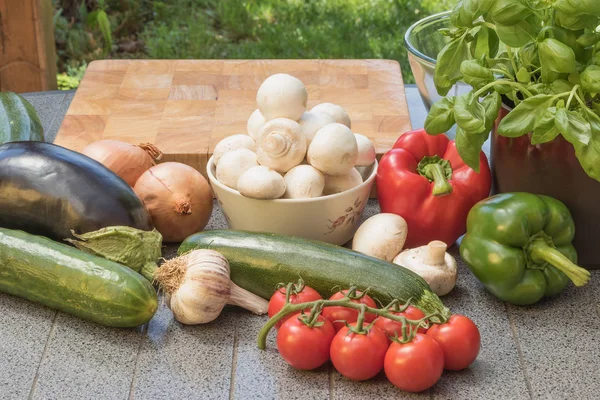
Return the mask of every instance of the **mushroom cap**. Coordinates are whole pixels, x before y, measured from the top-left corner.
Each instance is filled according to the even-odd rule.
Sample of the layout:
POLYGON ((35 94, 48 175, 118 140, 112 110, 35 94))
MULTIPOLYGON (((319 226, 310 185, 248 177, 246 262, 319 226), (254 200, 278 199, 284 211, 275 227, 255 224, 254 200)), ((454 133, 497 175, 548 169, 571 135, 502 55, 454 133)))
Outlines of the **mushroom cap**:
POLYGON ((237 189, 237 182, 240 176, 247 170, 254 166, 258 166, 257 155, 252 151, 246 148, 240 148, 225 153, 220 159, 219 163, 216 167, 216 177, 219 182, 233 189, 237 189))
POLYGON ((357 143, 358 149, 358 155, 356 163, 356 166, 370 166, 375 161, 376 157, 376 151, 372 141, 367 137, 361 134, 354 133, 357 143))
POLYGON ((325 174, 332 175, 344 175, 350 172, 356 163, 358 155, 358 147, 356 139, 351 130, 345 125, 338 123, 333 123, 324 126, 316 133, 307 151, 307 159, 310 164, 325 174))
POLYGON ((261 114, 259 109, 256 109, 251 115, 248 120, 247 125, 247 131, 249 136, 256 140, 258 136, 258 133, 263 126, 267 122, 263 115, 261 114))
POLYGON ((324 113, 329 115, 334 118, 335 122, 345 125, 349 128, 351 128, 351 120, 349 116, 345 110, 340 105, 326 102, 328 103, 321 103, 314 106, 310 111, 316 113, 324 113))
POLYGON ((352 168, 348 174, 342 175, 325 175, 325 184, 323 192, 323 195, 329 195, 333 194, 340 193, 353 188, 359 185, 363 182, 362 177, 356 168, 352 168))
POLYGON ((407 236, 407 223, 401 216, 390 213, 381 213, 373 216, 364 221, 359 227, 356 232, 352 242, 352 249, 365 254, 391 262, 399 254, 403 247, 407 236))
POLYGON ((308 94, 305 86, 299 79, 288 74, 279 73, 270 76, 262 83, 258 90, 256 98, 258 108, 267 121, 277 118, 287 118, 296 121, 302 116, 306 109, 308 94))
POLYGON ((323 193, 325 182, 325 177, 319 170, 309 165, 298 165, 289 170, 285 175, 284 178, 286 185, 286 190, 283 198, 312 198, 321 196, 323 193))
POLYGON ((330 115, 325 113, 313 112, 308 111, 302 114, 301 118, 298 121, 307 140, 307 145, 311 145, 310 144, 316 133, 319 129, 328 124, 336 122, 334 118, 330 115))
POLYGON ((286 184, 283 177, 277 171, 265 166, 255 166, 245 171, 239 178, 237 185, 238 190, 243 196, 258 199, 275 199, 280 197, 286 192, 286 184))
POLYGON ((235 134, 227 137, 218 142, 213 151, 213 161, 215 165, 217 165, 221 157, 227 152, 241 148, 246 148, 254 152, 256 148, 256 144, 253 138, 245 134, 235 134))
POLYGON ((277 118, 266 123, 260 131, 258 136, 257 147, 257 156, 258 162, 262 165, 267 166, 281 173, 285 173, 295 166, 299 165, 306 155, 307 146, 306 141, 299 124, 295 121, 285 118, 277 118))

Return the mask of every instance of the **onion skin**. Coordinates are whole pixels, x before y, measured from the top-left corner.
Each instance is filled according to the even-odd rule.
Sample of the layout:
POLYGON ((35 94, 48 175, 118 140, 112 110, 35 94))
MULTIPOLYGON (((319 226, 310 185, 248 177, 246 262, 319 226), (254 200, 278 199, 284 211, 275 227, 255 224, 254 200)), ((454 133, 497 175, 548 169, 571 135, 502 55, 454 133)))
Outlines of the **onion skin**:
POLYGON ((154 145, 147 143, 137 145, 133 145, 125 142, 114 140, 100 140, 90 144, 83 149, 81 153, 99 162, 109 169, 126 182, 129 186, 133 187, 141 175, 147 170, 156 164, 155 161, 162 159, 162 153, 154 145))
POLYGON ((195 169, 185 164, 174 162, 165 162, 152 167, 142 174, 134 186, 134 191, 144 203, 150 214, 155 227, 162 235, 164 242, 180 242, 192 234, 201 231, 207 224, 212 212, 213 204, 213 196, 211 187, 203 176, 195 169))

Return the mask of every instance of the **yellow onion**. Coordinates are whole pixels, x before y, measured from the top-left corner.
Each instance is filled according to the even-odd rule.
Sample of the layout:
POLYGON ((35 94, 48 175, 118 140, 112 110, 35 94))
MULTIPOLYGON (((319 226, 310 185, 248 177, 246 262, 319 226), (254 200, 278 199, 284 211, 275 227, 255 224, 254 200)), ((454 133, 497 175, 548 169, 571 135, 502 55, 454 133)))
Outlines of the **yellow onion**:
POLYGON ((190 235, 202 230, 206 226, 212 212, 213 202, 212 190, 204 177, 195 169, 185 164, 174 162, 165 162, 152 167, 141 175, 133 188, 139 198, 143 201, 151 216, 155 227, 162 235, 165 242, 181 242, 190 235))
POLYGON ((112 171, 128 184, 133 187, 140 176, 147 170, 156 164, 156 162, 162 158, 163 154, 157 147, 149 143, 144 143, 137 145, 133 145, 125 142, 114 140, 100 140, 90 144, 83 149, 81 153, 99 162, 112 171))

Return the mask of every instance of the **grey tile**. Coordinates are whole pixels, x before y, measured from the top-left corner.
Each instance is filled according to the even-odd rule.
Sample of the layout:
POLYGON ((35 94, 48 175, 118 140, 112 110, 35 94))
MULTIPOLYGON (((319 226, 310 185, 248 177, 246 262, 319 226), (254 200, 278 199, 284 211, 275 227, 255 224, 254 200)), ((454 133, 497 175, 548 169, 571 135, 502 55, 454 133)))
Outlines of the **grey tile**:
POLYGON ((51 142, 55 140, 56 136, 61 125, 65 115, 76 92, 70 92, 65 95, 63 100, 58 108, 54 118, 45 134, 46 141, 51 142))
MULTIPOLYGON (((600 356, 600 323, 597 317, 597 283, 578 288, 571 285, 556 298, 544 300, 532 306, 527 307, 509 306, 509 312, 516 326, 532 390, 533 399, 564 398, 568 394, 570 398, 585 399, 597 399, 600 391, 600 376, 597 367, 600 356)), ((600 280, 600 273, 594 272, 592 280, 600 280)))
POLYGON ((234 336, 234 320, 228 312, 224 312, 212 323, 194 326, 186 326, 175 321, 171 312, 164 303, 149 324, 137 363, 137 370, 132 392, 133 398, 146 400, 153 399, 165 400, 170 399, 228 399, 229 395, 234 336))
POLYGON ((22 96, 33 105, 42 123, 45 134, 47 134, 53 121, 59 110, 66 93, 55 92, 51 93, 22 94, 22 96))
POLYGON ((332 399, 338 400, 345 399, 364 399, 371 398, 376 399, 405 400, 430 399, 430 391, 427 390, 421 393, 412 393, 401 391, 390 383, 382 372, 374 378, 370 380, 359 382, 350 380, 344 377, 336 371, 332 369, 332 390, 333 394, 332 399))
POLYGON ((14 296, 0 293, 0 400, 24 399, 28 396, 51 329, 56 311, 14 296))
POLYGON ((104 399, 127 399, 134 373, 136 357, 139 350, 141 335, 133 329, 120 329, 104 327, 63 313, 59 313, 53 333, 48 344, 47 353, 41 362, 38 380, 33 392, 33 399, 104 399))
POLYGON ((266 351, 258 349, 256 342, 257 335, 261 327, 267 320, 266 316, 259 317, 242 310, 232 308, 230 315, 236 320, 237 342, 236 372, 235 377, 233 398, 242 400, 249 399, 282 399, 286 400, 301 399, 329 399, 329 380, 328 369, 326 365, 314 371, 299 371, 289 366, 279 355, 275 343, 276 331, 272 330, 268 338, 266 351))

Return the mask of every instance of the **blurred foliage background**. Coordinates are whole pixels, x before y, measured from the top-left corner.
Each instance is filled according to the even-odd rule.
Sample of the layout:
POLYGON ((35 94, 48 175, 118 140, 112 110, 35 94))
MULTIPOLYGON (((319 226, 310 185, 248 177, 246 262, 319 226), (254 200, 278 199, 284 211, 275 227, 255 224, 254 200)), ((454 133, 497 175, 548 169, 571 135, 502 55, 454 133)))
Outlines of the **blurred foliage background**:
POLYGON ((403 40, 404 33, 412 23, 428 15, 452 8, 457 0, 161 0, 53 0, 55 33, 58 61, 58 84, 61 89, 76 89, 89 62, 98 59, 112 58, 187 59, 332 58, 382 58, 398 60, 401 64, 404 78, 407 83, 414 82, 410 69, 403 40))

